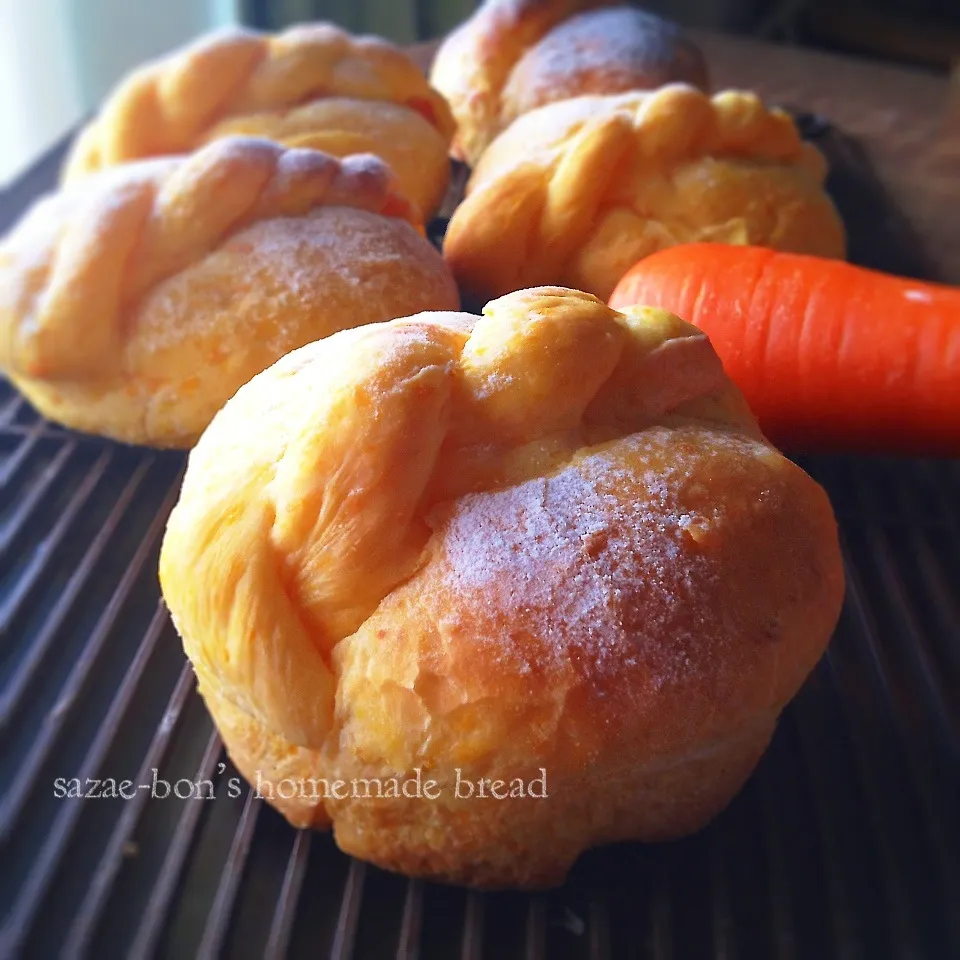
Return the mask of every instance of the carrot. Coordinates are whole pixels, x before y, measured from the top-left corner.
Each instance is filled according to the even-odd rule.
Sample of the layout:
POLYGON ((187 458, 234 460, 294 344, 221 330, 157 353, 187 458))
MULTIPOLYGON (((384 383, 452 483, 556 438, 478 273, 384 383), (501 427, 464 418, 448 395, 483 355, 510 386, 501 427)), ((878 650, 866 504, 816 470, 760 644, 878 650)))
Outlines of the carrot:
POLYGON ((621 279, 609 302, 616 309, 641 304, 666 308, 706 332, 731 378, 739 385, 766 435, 779 446, 804 452, 845 451, 948 456, 960 455, 960 289, 897 277, 834 260, 777 252, 765 248, 712 244, 694 244, 666 249, 639 262, 621 279))

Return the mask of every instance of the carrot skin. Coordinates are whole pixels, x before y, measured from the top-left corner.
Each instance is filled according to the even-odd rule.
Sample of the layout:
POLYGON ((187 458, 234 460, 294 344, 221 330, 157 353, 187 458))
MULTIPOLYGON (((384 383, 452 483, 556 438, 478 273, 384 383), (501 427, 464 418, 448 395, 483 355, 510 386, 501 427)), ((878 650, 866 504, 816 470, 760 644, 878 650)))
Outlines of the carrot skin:
POLYGON ((706 332, 731 378, 738 384, 768 437, 779 446, 800 452, 842 451, 940 456, 960 456, 960 289, 892 276, 839 261, 772 251, 764 248, 713 244, 693 244, 666 249, 640 261, 620 281, 609 302, 616 310, 640 303, 670 310, 706 332))

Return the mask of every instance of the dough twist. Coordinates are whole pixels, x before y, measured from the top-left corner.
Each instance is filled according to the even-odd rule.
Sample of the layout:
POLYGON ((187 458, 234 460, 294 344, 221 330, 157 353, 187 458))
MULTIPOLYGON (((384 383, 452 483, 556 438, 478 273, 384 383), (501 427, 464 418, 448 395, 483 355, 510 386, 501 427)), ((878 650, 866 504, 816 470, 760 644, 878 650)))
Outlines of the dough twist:
POLYGON ((789 115, 766 107, 752 92, 728 91, 709 97, 687 84, 672 84, 655 91, 568 100, 527 113, 499 136, 484 154, 467 185, 467 197, 450 222, 444 252, 465 289, 480 296, 496 295, 538 283, 569 283, 606 298, 621 275, 639 258, 665 246, 708 239, 757 244, 842 257, 844 245, 842 224, 822 188, 827 165, 815 147, 803 141, 789 115))
POLYGON ((38 202, 0 244, 0 367, 44 416, 77 429, 130 442, 161 446, 191 446, 219 408, 242 384, 290 351, 342 329, 431 309, 454 309, 460 305, 455 283, 441 256, 425 236, 417 211, 399 190, 396 176, 382 160, 370 154, 339 159, 317 151, 286 147, 266 139, 224 137, 187 156, 151 159, 104 170, 38 202))
POLYGON ((319 750, 331 728, 335 678, 328 664, 337 645, 361 626, 388 593, 410 577, 425 560, 431 507, 440 502, 517 483, 564 464, 585 444, 603 442, 671 417, 704 419, 759 437, 753 419, 702 332, 664 311, 642 308, 620 315, 588 294, 542 287, 489 303, 481 316, 433 314, 347 331, 293 352, 241 389, 216 419, 191 454, 190 470, 169 526, 160 567, 167 598, 202 683, 297 746, 319 750), (297 671, 265 666, 297 662, 297 671), (211 512, 209 491, 222 490, 211 512), (193 571, 189 583, 178 575, 186 567, 193 571), (270 400, 280 390, 283 404, 270 400))
POLYGON ((22 376, 53 379, 80 379, 105 376, 120 363, 125 316, 156 286, 222 245, 227 238, 258 221, 301 216, 322 205, 347 206, 418 223, 416 214, 398 190, 395 176, 380 159, 366 154, 340 160, 317 151, 288 149, 267 140, 229 137, 187 157, 162 159, 110 172, 40 202, 0 247, 0 281, 7 302, 0 307, 0 365, 22 376))
POLYGON ((428 216, 442 197, 448 177, 446 150, 454 131, 454 121, 443 98, 432 89, 415 63, 396 46, 374 37, 353 37, 331 24, 297 26, 272 36, 238 28, 217 32, 161 60, 142 66, 123 81, 107 100, 99 115, 82 131, 65 164, 63 178, 66 183, 102 168, 148 157, 186 153, 215 138, 235 134, 271 137, 291 146, 313 147, 340 156, 364 152, 374 152, 392 164, 409 195, 428 216), (414 161, 404 159, 404 151, 414 154, 414 161))
POLYGON ((159 569, 163 591, 208 706, 238 767, 296 825, 335 826, 337 843, 346 851, 403 872, 484 885, 556 883, 584 847, 616 839, 675 836, 700 826, 735 792, 765 747, 777 713, 819 656, 837 616, 842 585, 835 530, 826 497, 813 481, 769 447, 703 334, 667 312, 643 308, 619 315, 590 295, 542 287, 489 303, 482 316, 425 314, 336 334, 288 355, 237 391, 197 444, 164 539, 159 569), (452 794, 456 778, 529 778, 539 767, 549 771, 549 800, 460 801, 452 794), (441 786, 437 798, 328 794, 316 784, 408 776, 418 767, 441 786))
MULTIPOLYGON (((719 360, 702 332, 664 311, 640 307, 621 315, 586 293, 539 287, 489 303, 481 316, 433 314, 343 332, 287 356, 241 391, 195 450, 193 473, 208 484, 225 462, 214 452, 224 437, 249 435, 243 424, 264 406, 264 392, 279 380, 290 403, 279 422, 256 428, 256 457, 272 475, 259 477, 263 493, 251 510, 269 503, 272 548, 286 559, 288 596, 301 600, 297 613, 314 626, 316 643, 326 653, 358 627, 386 594, 416 567, 428 533, 422 519, 434 502, 519 481, 565 460, 587 439, 608 439, 673 415, 698 416, 756 433, 755 421, 725 377, 719 360)), ((193 521, 178 517, 171 527, 192 538, 193 521)), ((189 485, 181 499, 191 500, 189 485)))

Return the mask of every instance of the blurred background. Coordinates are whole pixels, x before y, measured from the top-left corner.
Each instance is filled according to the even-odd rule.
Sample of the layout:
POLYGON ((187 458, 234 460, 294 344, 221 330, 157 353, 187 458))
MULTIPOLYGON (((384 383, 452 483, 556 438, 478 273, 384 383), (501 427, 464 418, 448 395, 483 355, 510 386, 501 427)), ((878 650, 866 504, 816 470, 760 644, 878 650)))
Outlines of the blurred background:
MULTIPOLYGON (((20 171, 92 111, 117 80, 132 67, 184 43, 203 32, 233 24, 275 30, 295 22, 316 19, 332 20, 355 32, 379 33, 403 44, 442 36, 473 10, 476 0, 0 0, 0 187, 8 184, 20 171)), ((754 35, 776 42, 820 47, 943 73, 960 71, 960 0, 652 0, 641 5, 692 28, 754 35)))

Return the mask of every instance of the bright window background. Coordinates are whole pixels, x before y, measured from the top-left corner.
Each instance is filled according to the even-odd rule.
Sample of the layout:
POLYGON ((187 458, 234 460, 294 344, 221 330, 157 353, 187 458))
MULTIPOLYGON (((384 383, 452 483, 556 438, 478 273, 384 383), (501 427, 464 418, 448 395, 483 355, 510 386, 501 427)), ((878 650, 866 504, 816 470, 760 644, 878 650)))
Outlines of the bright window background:
POLYGON ((144 61, 160 55, 203 32, 238 21, 237 0, 0 0, 0 184, 5 184, 90 112, 122 75, 144 61))

